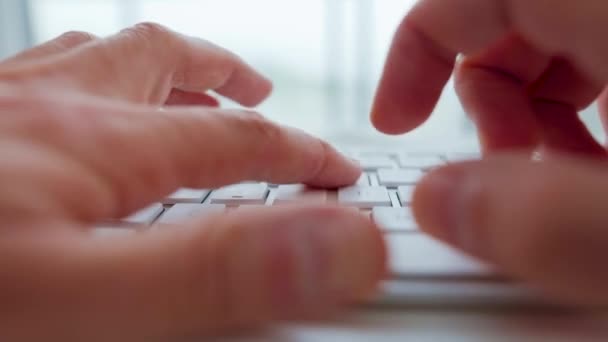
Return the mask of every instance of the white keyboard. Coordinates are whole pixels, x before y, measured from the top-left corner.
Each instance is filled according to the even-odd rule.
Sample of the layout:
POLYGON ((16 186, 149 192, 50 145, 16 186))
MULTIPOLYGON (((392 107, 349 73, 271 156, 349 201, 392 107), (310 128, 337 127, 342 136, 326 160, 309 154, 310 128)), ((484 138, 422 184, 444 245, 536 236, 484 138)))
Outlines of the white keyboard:
POLYGON ((319 190, 296 184, 284 185, 261 183, 242 183, 218 189, 182 189, 162 201, 114 224, 114 228, 98 228, 96 234, 129 234, 134 228, 139 229, 165 224, 174 224, 196 216, 254 206, 275 206, 301 204, 337 204, 358 209, 368 214, 383 231, 389 251, 390 278, 385 281, 384 292, 378 300, 389 304, 394 302, 443 304, 448 303, 470 304, 506 302, 513 303, 508 296, 521 298, 522 291, 504 283, 491 268, 423 234, 416 225, 409 207, 415 183, 431 169, 451 162, 480 158, 477 154, 442 155, 438 154, 413 154, 379 151, 351 151, 346 154, 360 163, 365 172, 355 185, 337 190, 319 190))

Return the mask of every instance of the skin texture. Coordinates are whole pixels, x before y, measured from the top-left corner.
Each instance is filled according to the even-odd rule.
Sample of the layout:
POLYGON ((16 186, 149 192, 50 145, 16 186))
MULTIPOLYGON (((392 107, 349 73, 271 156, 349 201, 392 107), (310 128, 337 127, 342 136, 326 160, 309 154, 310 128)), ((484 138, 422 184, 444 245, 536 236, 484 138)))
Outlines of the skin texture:
POLYGON ((531 0, 421 0, 404 20, 397 31, 373 107, 372 120, 377 128, 389 134, 401 134, 415 129, 429 117, 448 79, 453 75, 461 102, 477 126, 485 156, 484 161, 454 165, 430 173, 419 186, 414 197, 414 212, 421 226, 431 234, 468 252, 496 264, 507 273, 525 281, 560 301, 582 305, 608 305, 608 270, 602 260, 608 259, 608 221, 605 204, 608 193, 606 151, 603 145, 595 140, 579 119, 578 112, 597 100, 603 122, 608 118, 608 97, 604 89, 608 80, 608 47, 604 38, 607 27, 608 3, 603 1, 531 0), (530 156, 533 151, 540 151, 543 162, 532 162, 530 156))
POLYGON ((115 341, 177 340, 220 333, 230 329, 260 325, 275 319, 301 319, 323 317, 370 294, 385 271, 385 253, 379 230, 365 217, 347 209, 322 207, 284 208, 236 212, 196 219, 181 225, 114 239, 93 239, 88 228, 104 219, 119 218, 156 201, 181 187, 215 188, 247 179, 290 184, 300 182, 322 187, 338 187, 357 181, 361 170, 323 142, 300 131, 275 124, 250 111, 220 109, 211 91, 253 107, 269 96, 273 85, 235 55, 203 40, 185 37, 156 24, 140 24, 105 39, 75 31, 0 63, 0 190, 0 340, 115 341))

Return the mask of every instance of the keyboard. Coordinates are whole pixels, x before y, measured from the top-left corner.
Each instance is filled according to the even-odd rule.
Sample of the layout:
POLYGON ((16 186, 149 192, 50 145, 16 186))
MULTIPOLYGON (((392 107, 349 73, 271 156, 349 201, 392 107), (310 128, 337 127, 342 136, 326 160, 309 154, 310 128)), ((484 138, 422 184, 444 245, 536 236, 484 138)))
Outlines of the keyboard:
POLYGON ((504 279, 488 265, 463 254, 421 232, 417 226, 410 208, 412 194, 416 184, 429 170, 453 162, 480 158, 480 154, 462 153, 453 154, 407 153, 399 151, 375 150, 340 150, 359 163, 365 172, 355 185, 335 190, 312 189, 300 184, 273 184, 257 182, 246 182, 217 189, 181 189, 163 200, 120 221, 94 229, 94 234, 101 236, 133 233, 139 230, 161 225, 178 223, 193 217, 254 206, 274 206, 308 204, 336 204, 357 209, 368 215, 383 232, 388 248, 390 274, 383 284, 379 296, 372 302, 383 305, 464 305, 529 303, 530 299, 529 293, 504 279))

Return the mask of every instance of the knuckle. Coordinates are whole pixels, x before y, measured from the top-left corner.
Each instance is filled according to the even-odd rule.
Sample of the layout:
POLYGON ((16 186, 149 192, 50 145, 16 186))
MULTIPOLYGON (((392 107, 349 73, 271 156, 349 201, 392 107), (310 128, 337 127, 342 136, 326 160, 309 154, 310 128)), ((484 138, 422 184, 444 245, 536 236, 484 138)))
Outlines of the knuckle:
POLYGON ((58 43, 64 46, 68 47, 72 47, 95 40, 96 38, 95 36, 89 33, 81 31, 67 31, 57 38, 58 43))
POLYGON ((252 111, 242 111, 236 116, 247 131, 252 132, 255 139, 265 145, 265 143, 276 143, 280 140, 282 133, 282 129, 276 124, 272 122, 259 113, 252 111))
POLYGON ((236 126, 236 131, 243 132, 244 141, 247 146, 250 157, 246 160, 258 160, 259 164, 249 163, 244 166, 249 169, 248 173, 258 178, 265 179, 269 178, 273 172, 272 168, 264 167, 259 167, 259 165, 273 165, 280 168, 279 165, 285 163, 284 154, 286 139, 284 131, 280 126, 267 119, 262 115, 258 113, 250 111, 242 111, 236 115, 231 116, 237 119, 236 126))
POLYGON ((143 22, 137 24, 134 26, 123 31, 123 33, 148 41, 164 41, 170 37, 171 37, 171 31, 163 25, 157 23, 151 22, 143 22))
POLYGON ((160 24, 149 22, 143 22, 122 31, 119 35, 122 39, 126 40, 130 53, 135 53, 145 58, 153 58, 156 60, 166 60, 171 66, 182 49, 182 44, 180 39, 178 39, 178 35, 174 34, 170 29, 160 24))

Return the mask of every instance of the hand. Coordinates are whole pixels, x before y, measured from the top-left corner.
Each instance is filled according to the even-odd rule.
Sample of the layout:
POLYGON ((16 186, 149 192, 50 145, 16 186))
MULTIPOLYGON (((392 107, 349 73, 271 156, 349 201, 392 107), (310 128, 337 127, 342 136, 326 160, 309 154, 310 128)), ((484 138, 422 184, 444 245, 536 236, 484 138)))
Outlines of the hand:
POLYGON ((206 92, 212 90, 246 105, 256 105, 270 93, 271 84, 234 55, 206 42, 185 37, 153 24, 142 24, 104 40, 81 33, 68 34, 0 64, 0 211, 3 223, 0 227, 0 340, 142 340, 193 337, 232 328, 259 324, 274 319, 318 317, 367 296, 384 273, 384 251, 380 233, 367 218, 346 209, 320 207, 243 210, 197 219, 178 227, 154 230, 119 239, 93 239, 87 228, 102 220, 120 218, 163 197, 180 187, 213 188, 245 180, 257 180, 283 183, 296 182, 333 187, 356 181, 361 170, 323 142, 294 129, 280 127, 251 112, 216 109, 217 101, 206 92))
POLYGON ((454 165, 432 173, 421 183, 414 197, 414 210, 419 223, 433 235, 494 263, 509 273, 569 304, 608 305, 608 270, 604 263, 608 256, 608 212, 604 206, 608 195, 608 171, 605 148, 593 138, 578 117, 578 112, 598 99, 602 120, 608 119, 608 96, 604 89, 608 80, 608 46, 605 42, 608 13, 608 3, 599 1, 535 0, 422 0, 405 19, 397 32, 373 109, 373 122, 380 130, 394 134, 412 130, 428 118, 450 75, 455 74, 457 92, 465 108, 478 127, 481 142, 488 158, 482 162, 454 165), (541 148, 546 162, 536 163, 530 162, 530 153, 541 148))

